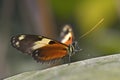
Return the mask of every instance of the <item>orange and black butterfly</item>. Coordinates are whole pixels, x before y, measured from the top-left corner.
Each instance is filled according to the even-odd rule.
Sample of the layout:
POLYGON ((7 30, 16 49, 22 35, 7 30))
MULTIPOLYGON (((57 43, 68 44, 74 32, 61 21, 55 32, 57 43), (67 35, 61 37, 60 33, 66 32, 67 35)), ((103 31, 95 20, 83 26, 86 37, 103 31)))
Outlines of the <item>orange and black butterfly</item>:
POLYGON ((12 46, 24 53, 31 55, 37 62, 44 62, 53 61, 57 59, 60 59, 66 56, 69 56, 69 62, 70 60, 71 55, 75 53, 81 49, 77 48, 79 47, 75 45, 78 43, 74 42, 73 43, 74 38, 72 28, 68 25, 66 25, 63 29, 60 36, 62 37, 60 38, 62 38, 60 42, 46 37, 39 35, 34 35, 22 34, 14 36, 11 38, 11 42, 12 46))

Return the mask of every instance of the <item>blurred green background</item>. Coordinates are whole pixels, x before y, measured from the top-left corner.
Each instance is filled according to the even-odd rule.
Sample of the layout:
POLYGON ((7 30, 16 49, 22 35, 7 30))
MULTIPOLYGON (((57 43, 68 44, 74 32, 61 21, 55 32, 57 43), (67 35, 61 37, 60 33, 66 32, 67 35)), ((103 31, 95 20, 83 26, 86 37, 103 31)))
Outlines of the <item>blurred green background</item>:
POLYGON ((72 27, 74 31, 77 42, 78 40, 79 46, 84 50, 76 54, 71 57, 72 61, 72 62, 86 59, 101 56, 113 54, 116 54, 120 52, 120 1, 118 0, 68 0, 18 0, 0 0, 0 79, 8 77, 22 72, 43 69, 54 65, 50 64, 43 64, 37 63, 29 56, 27 56, 18 51, 10 45, 10 39, 13 35, 22 34, 38 34, 58 40, 59 38, 59 34, 62 28, 65 24, 70 24, 72 27), (105 19, 103 23, 94 31, 88 35, 84 38, 79 40, 78 39, 81 35, 90 30, 95 24, 99 22, 100 18, 101 19, 103 18, 105 19))

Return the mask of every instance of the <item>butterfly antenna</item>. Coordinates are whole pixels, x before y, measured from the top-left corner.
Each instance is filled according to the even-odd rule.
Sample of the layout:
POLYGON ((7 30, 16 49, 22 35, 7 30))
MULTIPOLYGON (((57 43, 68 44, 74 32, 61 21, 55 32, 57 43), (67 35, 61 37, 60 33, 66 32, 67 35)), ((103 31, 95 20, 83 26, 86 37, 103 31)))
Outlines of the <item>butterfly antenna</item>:
POLYGON ((104 20, 104 18, 102 18, 98 23, 87 32, 84 34, 78 39, 80 39, 84 37, 96 29, 104 20))

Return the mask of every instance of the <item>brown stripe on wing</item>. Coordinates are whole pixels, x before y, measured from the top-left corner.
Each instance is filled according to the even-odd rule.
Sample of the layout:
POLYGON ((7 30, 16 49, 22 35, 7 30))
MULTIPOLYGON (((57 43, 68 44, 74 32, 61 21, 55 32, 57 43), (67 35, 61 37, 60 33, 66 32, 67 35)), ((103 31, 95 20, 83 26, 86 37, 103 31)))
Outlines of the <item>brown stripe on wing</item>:
POLYGON ((38 62, 44 61, 42 62, 50 61, 62 58, 67 55, 68 55, 68 51, 66 50, 68 50, 68 46, 67 46, 63 44, 57 43, 53 43, 55 44, 50 44, 41 48, 38 49, 34 51, 32 55, 34 59, 38 62))

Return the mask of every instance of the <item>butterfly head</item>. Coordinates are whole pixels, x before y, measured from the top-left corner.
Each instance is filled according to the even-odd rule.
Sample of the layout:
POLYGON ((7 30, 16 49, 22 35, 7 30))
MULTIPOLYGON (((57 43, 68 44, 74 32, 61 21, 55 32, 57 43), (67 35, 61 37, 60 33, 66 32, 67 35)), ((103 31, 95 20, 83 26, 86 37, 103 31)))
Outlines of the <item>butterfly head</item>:
POLYGON ((73 31, 70 25, 65 25, 62 30, 61 35, 60 35, 62 39, 61 38, 61 43, 63 43, 67 45, 68 47, 68 52, 69 62, 71 62, 70 59, 71 56, 79 51, 81 51, 81 49, 80 49, 78 44, 77 41, 74 41, 74 36, 73 31))
POLYGON ((69 56, 71 56, 76 53, 82 50, 79 46, 77 41, 74 41, 73 43, 69 45, 69 56))

